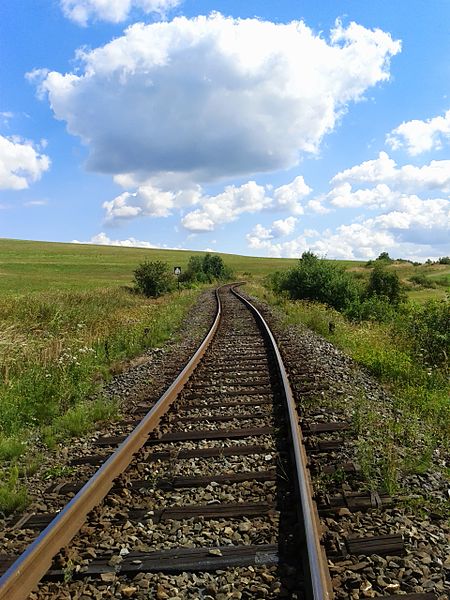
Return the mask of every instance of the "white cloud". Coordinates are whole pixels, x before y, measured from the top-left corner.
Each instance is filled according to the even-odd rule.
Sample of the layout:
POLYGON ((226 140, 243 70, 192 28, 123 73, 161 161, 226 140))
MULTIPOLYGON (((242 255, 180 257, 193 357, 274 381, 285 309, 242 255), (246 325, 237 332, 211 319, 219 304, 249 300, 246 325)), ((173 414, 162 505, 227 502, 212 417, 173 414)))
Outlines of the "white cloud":
POLYGON ((274 220, 270 228, 267 228, 260 224, 255 225, 251 232, 246 237, 250 248, 259 249, 269 249, 271 252, 275 246, 271 241, 275 238, 283 237, 292 234, 295 228, 297 218, 291 216, 283 220, 274 220))
POLYGON ((189 213, 183 217, 182 222, 183 227, 188 230, 194 232, 205 232, 212 231, 216 228, 216 223, 203 211, 198 209, 189 213))
POLYGON ((435 149, 442 149, 444 142, 450 141, 450 109, 443 116, 439 116, 424 120, 413 120, 403 123, 389 133, 386 138, 387 144, 395 151, 405 146, 408 153, 413 156, 435 149))
POLYGON ((416 196, 403 197, 396 210, 385 214, 379 215, 367 221, 372 227, 393 232, 404 241, 413 242, 419 239, 430 245, 437 244, 448 244, 450 239, 450 199, 429 199, 423 200, 416 196))
POLYGON ((43 206, 48 205, 48 201, 44 199, 39 199, 35 200, 31 200, 24 203, 24 206, 28 207, 37 206, 43 206))
POLYGON ((147 184, 139 187, 136 192, 124 192, 111 201, 107 201, 102 204, 106 212, 106 221, 110 222, 139 217, 166 217, 172 214, 173 208, 195 204, 198 200, 200 193, 198 189, 175 192, 163 191, 155 187, 151 184, 147 184))
POLYGON ((131 25, 124 35, 97 49, 78 51, 80 68, 71 73, 37 71, 29 77, 41 80, 40 91, 47 94, 56 118, 65 121, 69 132, 80 137, 89 148, 88 169, 131 178, 135 181, 148 181, 150 177, 173 176, 198 183, 290 167, 297 164, 302 152, 317 152, 323 136, 332 131, 350 103, 360 100, 368 88, 389 79, 389 61, 400 49, 400 43, 381 30, 369 30, 352 22, 347 28, 338 23, 327 41, 299 21, 279 24, 253 19, 231 19, 216 13, 207 17, 177 18, 170 22, 131 25))
POLYGON ((272 206, 272 199, 266 195, 266 188, 257 184, 252 180, 238 187, 234 186, 227 186, 223 192, 215 196, 205 196, 200 199, 201 207, 185 215, 182 219, 182 225, 187 229, 194 232, 202 232, 215 230, 216 226, 234 221, 243 213, 254 213, 263 210, 272 206))
MULTIPOLYGON (((450 191, 450 160, 433 160, 429 164, 419 167, 409 164, 399 167, 393 159, 385 152, 380 152, 378 159, 367 161, 339 173, 331 179, 333 185, 346 183, 351 184, 362 184, 366 183, 375 185, 380 184, 386 185, 395 190, 414 193, 421 189, 428 190, 450 191)), ((381 188, 377 191, 383 193, 381 188)))
POLYGON ((73 240, 72 243, 83 244, 105 245, 112 246, 132 247, 143 248, 158 248, 159 246, 150 243, 150 242, 138 240, 133 237, 123 240, 113 240, 107 236, 104 232, 102 232, 96 235, 95 235, 88 241, 83 241, 73 240))
POLYGON ((297 176, 291 183, 280 186, 275 190, 274 195, 278 208, 285 209, 294 214, 301 215, 305 211, 300 201, 307 196, 312 190, 305 182, 303 176, 297 176))
POLYGON ((325 198, 317 198, 309 200, 306 206, 307 208, 311 213, 322 214, 322 215, 331 212, 331 209, 328 208, 324 206, 324 204, 325 198))
POLYGON ((291 240, 282 242, 273 240, 269 238, 260 237, 260 232, 257 226, 246 236, 249 248, 260 250, 263 250, 268 256, 277 258, 284 257, 295 258, 300 257, 302 253, 311 248, 311 238, 318 232, 306 230, 299 236, 291 240))
POLYGON ((359 189, 353 192, 351 186, 347 181, 335 187, 328 193, 327 198, 331 205, 340 208, 353 208, 357 207, 380 208, 385 208, 398 198, 398 194, 393 192, 386 184, 377 184, 374 188, 368 189, 359 189))
POLYGON ((50 165, 50 160, 48 156, 39 153, 33 146, 31 142, 25 141, 17 137, 8 138, 0 135, 0 189, 5 189, 20 190, 28 188, 31 183, 40 179, 43 173, 49 169, 50 165))
POLYGON ((169 10, 179 4, 181 0, 61 0, 61 5, 64 15, 80 25, 86 26, 89 20, 100 20, 114 23, 118 23, 124 21, 130 16, 130 12, 134 9, 138 9, 146 13, 156 13, 163 15, 169 10))
POLYGON ((393 234, 386 230, 374 227, 370 222, 346 224, 337 227, 336 232, 327 231, 311 245, 311 249, 320 255, 340 259, 367 259, 374 258, 382 251, 387 250, 391 250, 398 247, 393 234))
POLYGON ((292 234, 295 228, 297 220, 296 218, 291 216, 283 220, 283 219, 273 221, 272 226, 272 231, 273 237, 280 237, 292 234))
POLYGON ((10 111, 3 111, 1 112, 0 113, 0 122, 1 120, 4 124, 8 124, 10 120, 14 117, 14 113, 13 113, 10 111))
POLYGON ((270 230, 258 226, 246 236, 250 248, 263 249, 270 256, 297 257, 304 251, 309 249, 322 256, 326 255, 331 258, 344 259, 361 259, 365 260, 376 257, 383 251, 387 251, 394 256, 408 258, 423 258, 441 256, 448 253, 448 241, 450 237, 450 201, 446 199, 431 199, 423 200, 415 196, 403 196, 399 201, 396 209, 358 223, 342 224, 333 231, 328 229, 322 232, 312 231, 304 231, 300 236, 285 242, 273 242, 270 230))

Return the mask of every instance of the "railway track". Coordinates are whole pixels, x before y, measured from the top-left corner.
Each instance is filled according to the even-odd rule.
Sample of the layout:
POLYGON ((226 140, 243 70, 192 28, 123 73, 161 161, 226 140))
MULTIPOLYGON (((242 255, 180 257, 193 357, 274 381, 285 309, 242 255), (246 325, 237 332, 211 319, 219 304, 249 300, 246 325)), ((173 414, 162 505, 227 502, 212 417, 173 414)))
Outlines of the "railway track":
MULTIPOLYGON (((358 484, 358 465, 346 459, 346 437, 352 434, 345 413, 334 414, 314 407, 301 414, 302 431, 283 363, 273 336, 258 311, 230 285, 217 291, 217 316, 205 340, 179 376, 152 408, 142 406, 121 425, 122 431, 134 427, 131 434, 96 439, 97 453, 75 459, 71 465, 79 470, 76 476, 48 490, 69 500, 62 512, 24 515, 15 525, 15 534, 21 548, 36 538, 20 557, 0 557, 0 600, 100 599, 109 598, 204 599, 295 598, 305 600, 331 600, 334 596, 346 598, 339 573, 350 574, 349 598, 377 597, 392 600, 399 596, 402 558, 405 554, 403 534, 389 532, 379 518, 395 501, 383 492, 369 492, 358 484), (331 484, 325 493, 319 486, 313 499, 310 472, 315 480, 320 473, 331 484), (374 515, 375 524, 369 535, 358 525, 365 512, 374 515), (350 535, 337 535, 338 519, 350 520, 350 535), (320 516, 323 524, 332 523, 333 527, 321 538, 320 516), (334 486, 344 474, 353 485, 334 486), (388 565, 382 577, 376 574, 377 563, 388 565), (380 588, 375 593, 369 579, 380 588)), ((436 600, 435 592, 401 594, 403 600, 436 600)), ((310 393, 306 377, 301 394, 310 393)))
POLYGON ((98 439, 99 454, 77 461, 76 466, 94 472, 88 482, 75 480, 50 491, 73 496, 61 513, 26 515, 15 525, 28 537, 32 531, 41 533, 15 562, 11 556, 3 564, 6 571, 0 581, 0 600, 26 599, 32 589, 34 598, 84 597, 79 587, 88 584, 98 597, 213 598, 302 598, 325 600, 333 597, 326 562, 320 542, 319 521, 312 495, 298 418, 284 367, 273 337, 257 310, 227 285, 217 293, 217 315, 212 328, 194 357, 158 402, 137 424, 130 436, 98 439))

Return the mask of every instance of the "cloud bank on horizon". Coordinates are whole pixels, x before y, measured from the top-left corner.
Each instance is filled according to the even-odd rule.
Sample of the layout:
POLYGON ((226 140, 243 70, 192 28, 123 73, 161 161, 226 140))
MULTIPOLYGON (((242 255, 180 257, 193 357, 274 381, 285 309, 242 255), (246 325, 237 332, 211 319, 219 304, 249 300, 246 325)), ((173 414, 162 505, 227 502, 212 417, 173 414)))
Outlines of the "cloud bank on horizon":
MULTIPOLYGON (((391 63, 402 50, 402 42, 381 28, 370 28, 352 21, 345 25, 338 19, 327 35, 318 32, 303 20, 278 21, 259 18, 236 18, 213 12, 207 16, 178 16, 166 21, 166 14, 182 4, 177 0, 60 0, 61 11, 70 21, 85 28, 100 22, 115 24, 129 21, 135 14, 156 20, 131 24, 109 42, 79 48, 67 72, 36 67, 27 73, 40 99, 47 100, 55 119, 63 124, 71 140, 79 139, 88 152, 84 167, 88 173, 108 176, 119 192, 102 200, 104 226, 126 229, 129 236, 122 240, 104 233, 82 236, 92 243, 157 247, 161 244, 139 238, 142 225, 171 228, 169 246, 187 245, 183 235, 206 240, 207 234, 225 232, 232 222, 238 225, 241 253, 247 249, 272 256, 297 256, 308 249, 337 258, 371 258, 385 250, 398 255, 418 258, 435 257, 447 248, 450 230, 450 160, 432 155, 446 148, 450 140, 450 110, 428 118, 406 120, 384 131, 384 144, 372 157, 336 170, 320 187, 307 176, 308 165, 323 162, 329 137, 342 129, 356 107, 376 101, 369 95, 381 86, 392 86, 391 63)), ((0 136, 0 190, 25 190, 51 169, 51 149, 13 135, 0 136)), ((8 125, 13 113, 1 112, 8 125)))

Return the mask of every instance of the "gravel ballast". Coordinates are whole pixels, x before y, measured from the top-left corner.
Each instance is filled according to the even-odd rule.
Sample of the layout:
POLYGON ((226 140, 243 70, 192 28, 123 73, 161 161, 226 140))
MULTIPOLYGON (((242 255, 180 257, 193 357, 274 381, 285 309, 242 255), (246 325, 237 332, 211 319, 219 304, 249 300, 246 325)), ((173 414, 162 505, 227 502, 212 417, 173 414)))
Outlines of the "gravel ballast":
MULTIPOLYGON (((393 507, 352 513, 347 509, 342 509, 337 516, 322 518, 325 544, 336 540, 341 545, 346 538, 400 533, 404 536, 405 556, 346 556, 342 559, 329 561, 332 579, 337 598, 348 599, 370 598, 396 594, 434 592, 439 600, 447 600, 450 596, 450 523, 444 516, 450 495, 449 482, 436 460, 426 473, 406 475, 402 480, 399 494, 403 499, 394 502, 393 507), (417 500, 424 497, 432 500, 434 505, 441 509, 443 514, 418 507, 417 500)), ((274 333, 282 353, 303 424, 334 421, 350 423, 350 431, 310 437, 311 442, 343 438, 343 447, 333 453, 333 462, 357 461, 357 437, 351 426, 358 408, 358 399, 363 396, 379 411, 380 418, 392 414, 393 402, 386 390, 368 373, 348 356, 319 335, 302 325, 283 325, 281 315, 259 299, 249 298, 258 306, 274 333)), ((342 476, 340 482, 313 471, 313 484, 316 490, 331 493, 369 490, 370 483, 352 474, 342 476)), ((442 462, 442 457, 438 451, 435 458, 442 462)), ((320 462, 320 458, 314 457, 313 461, 320 462)), ((450 462, 446 456, 447 467, 450 462)))

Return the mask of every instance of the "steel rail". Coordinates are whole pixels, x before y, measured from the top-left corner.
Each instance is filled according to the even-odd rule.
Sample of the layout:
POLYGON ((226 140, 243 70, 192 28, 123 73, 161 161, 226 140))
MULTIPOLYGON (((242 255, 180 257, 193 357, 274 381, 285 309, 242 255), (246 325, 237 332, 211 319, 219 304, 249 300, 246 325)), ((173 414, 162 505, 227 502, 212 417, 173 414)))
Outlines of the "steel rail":
POLYGON ((292 448, 294 456, 296 475, 296 483, 301 505, 301 515, 304 526, 305 543, 308 555, 308 562, 306 566, 309 572, 311 599, 316 600, 331 600, 334 596, 325 553, 320 542, 320 523, 316 505, 312 497, 312 488, 307 463, 307 458, 295 403, 285 367, 275 339, 268 325, 259 310, 248 300, 236 291, 236 286, 230 288, 233 294, 245 304, 254 315, 260 324, 274 354, 278 371, 282 382, 282 391, 286 401, 291 435, 292 448))
POLYGON ((145 443, 150 432, 154 430, 197 366, 218 329, 222 311, 219 293, 215 290, 217 309, 213 324, 203 341, 190 360, 171 385, 133 431, 83 487, 4 574, 0 579, 0 600, 25 600, 51 566, 52 560, 59 550, 68 544, 84 523, 89 512, 102 501, 112 487, 114 479, 123 472, 130 463, 134 455, 145 443))

